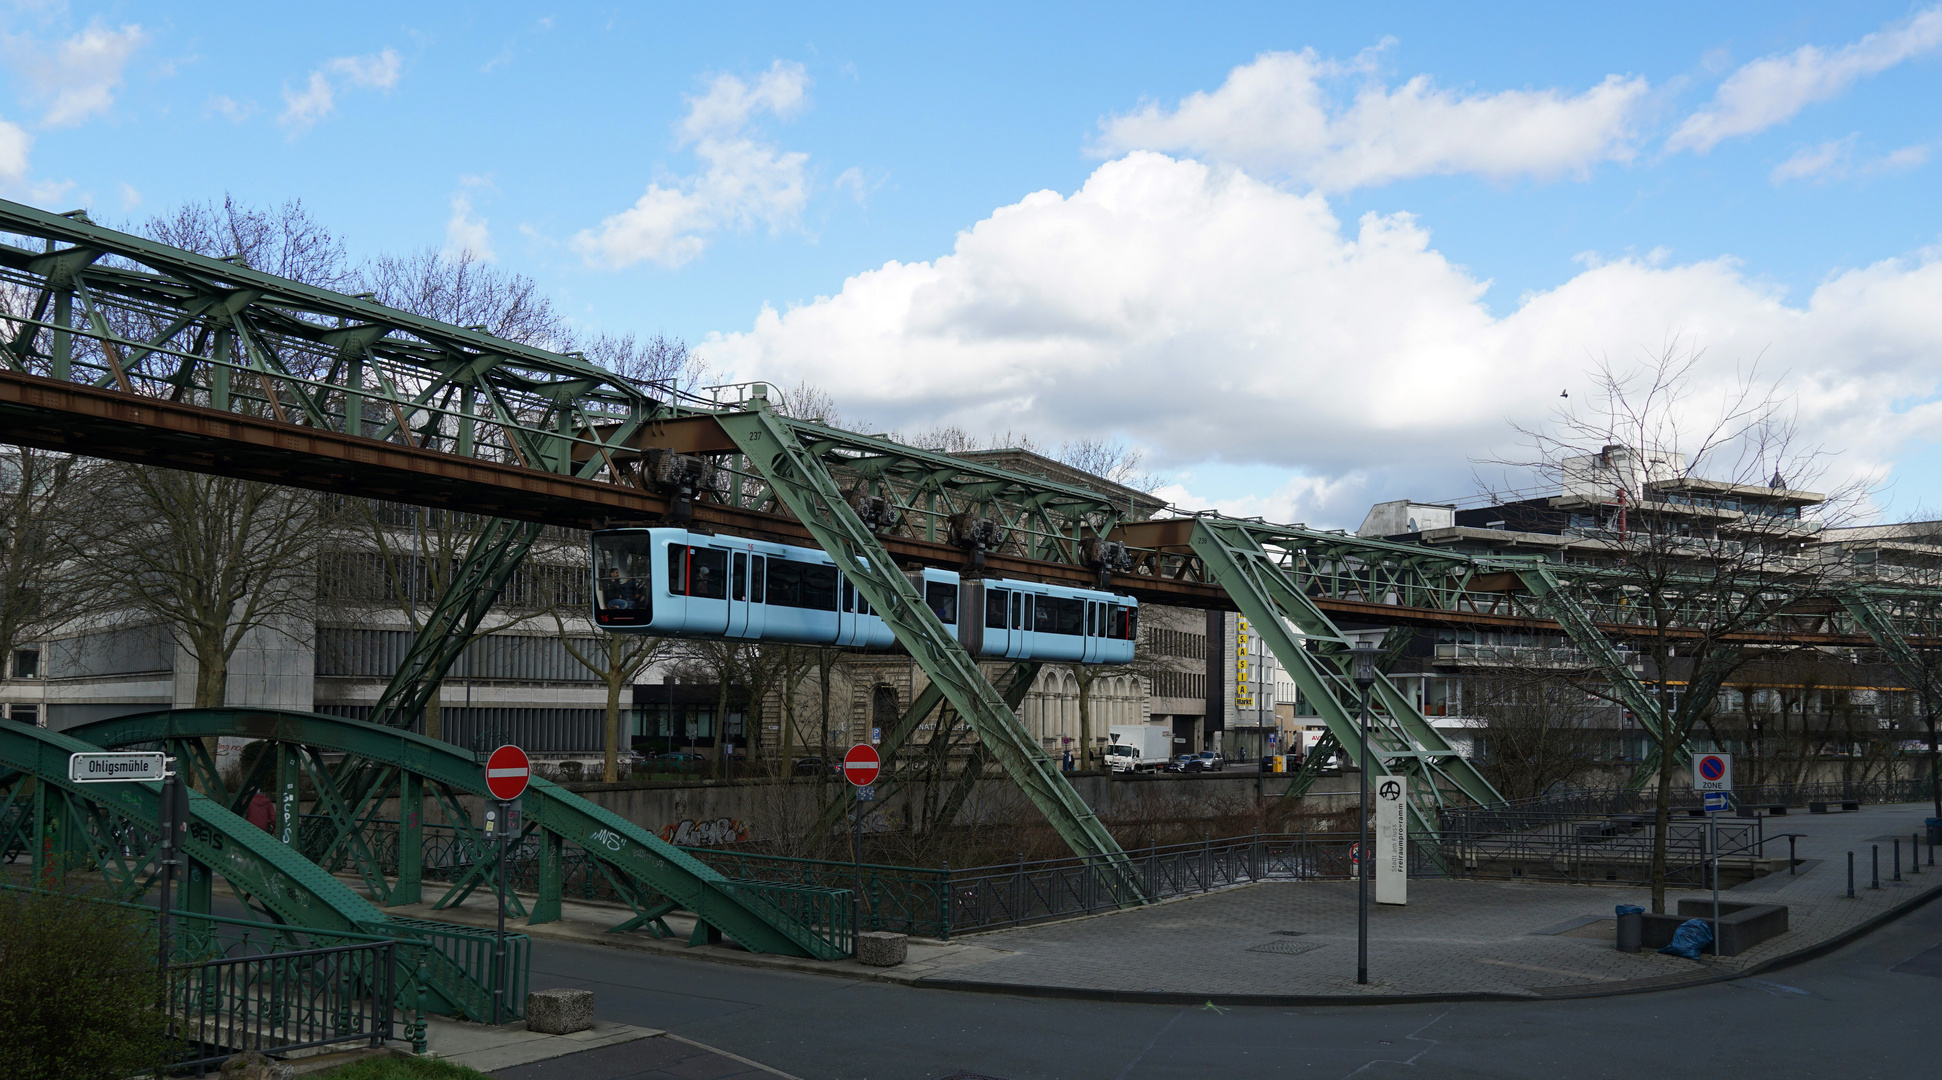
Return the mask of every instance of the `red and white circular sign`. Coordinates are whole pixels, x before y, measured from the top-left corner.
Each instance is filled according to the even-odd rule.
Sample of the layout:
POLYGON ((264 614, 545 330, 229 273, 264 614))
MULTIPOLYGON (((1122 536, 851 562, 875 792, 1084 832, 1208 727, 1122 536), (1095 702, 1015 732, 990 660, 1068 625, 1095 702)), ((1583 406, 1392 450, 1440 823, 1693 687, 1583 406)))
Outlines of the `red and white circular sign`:
POLYGON ((521 748, 508 744, 496 748, 489 757, 486 766, 486 784, 490 793, 501 801, 517 800, 527 788, 531 773, 530 763, 527 755, 521 748))
POLYGON ((857 744, 846 753, 843 770, 845 778, 854 785, 859 787, 870 785, 878 778, 881 767, 880 757, 877 750, 869 744, 857 744))

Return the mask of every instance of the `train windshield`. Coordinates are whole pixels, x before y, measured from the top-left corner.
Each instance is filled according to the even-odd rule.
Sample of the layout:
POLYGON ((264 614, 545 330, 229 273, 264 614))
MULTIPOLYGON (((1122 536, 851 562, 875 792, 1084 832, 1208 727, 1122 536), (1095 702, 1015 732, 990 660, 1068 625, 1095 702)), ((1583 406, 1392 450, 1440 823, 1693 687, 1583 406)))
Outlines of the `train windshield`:
POLYGON ((606 626, 646 625, 652 622, 652 567, 651 534, 645 531, 618 531, 594 534, 591 539, 595 583, 594 598, 596 624, 606 626))

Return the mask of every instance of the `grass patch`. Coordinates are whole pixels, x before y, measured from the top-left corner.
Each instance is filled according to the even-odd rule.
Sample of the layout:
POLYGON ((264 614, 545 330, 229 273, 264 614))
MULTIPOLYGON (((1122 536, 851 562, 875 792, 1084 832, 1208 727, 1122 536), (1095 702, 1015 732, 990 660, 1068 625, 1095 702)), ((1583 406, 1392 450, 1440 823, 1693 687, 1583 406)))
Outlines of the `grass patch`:
POLYGON ((387 1056, 367 1058, 338 1068, 320 1075, 319 1080, 490 1080, 487 1074, 465 1066, 435 1058, 387 1056))

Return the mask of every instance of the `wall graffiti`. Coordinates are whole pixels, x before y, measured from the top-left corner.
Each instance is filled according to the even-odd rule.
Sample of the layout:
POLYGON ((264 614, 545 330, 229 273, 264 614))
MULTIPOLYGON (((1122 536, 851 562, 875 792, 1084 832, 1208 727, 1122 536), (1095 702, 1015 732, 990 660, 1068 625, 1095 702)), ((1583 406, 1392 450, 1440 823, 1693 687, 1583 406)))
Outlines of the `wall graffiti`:
POLYGON ((687 819, 664 827, 660 833, 662 839, 677 846, 714 846, 739 842, 748 839, 748 827, 744 822, 725 817, 701 821, 687 819))

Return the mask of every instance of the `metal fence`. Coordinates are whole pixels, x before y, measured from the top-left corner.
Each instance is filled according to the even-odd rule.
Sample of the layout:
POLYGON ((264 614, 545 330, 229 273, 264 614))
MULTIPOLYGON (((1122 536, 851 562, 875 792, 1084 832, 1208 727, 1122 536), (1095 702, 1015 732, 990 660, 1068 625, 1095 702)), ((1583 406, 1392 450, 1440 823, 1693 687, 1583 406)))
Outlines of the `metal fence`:
POLYGON ((398 998, 396 942, 384 941, 213 960, 171 968, 169 979, 169 1011, 175 1034, 185 1049, 172 1071, 202 1073, 238 1052, 280 1053, 346 1043, 364 1043, 376 1048, 394 1037, 394 1004, 398 998))

